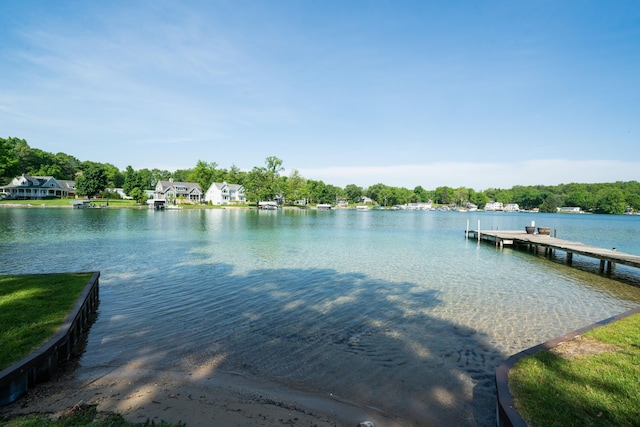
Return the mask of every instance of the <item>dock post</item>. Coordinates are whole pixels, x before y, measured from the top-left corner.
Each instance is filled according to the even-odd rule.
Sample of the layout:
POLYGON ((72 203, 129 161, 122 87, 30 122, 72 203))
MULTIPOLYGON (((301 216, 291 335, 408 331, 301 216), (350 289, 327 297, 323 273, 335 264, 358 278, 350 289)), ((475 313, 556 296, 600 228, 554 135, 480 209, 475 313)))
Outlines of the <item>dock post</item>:
POLYGON ((607 273, 610 274, 615 270, 615 263, 611 261, 607 261, 607 273))
POLYGON ((572 265, 572 259, 573 253, 571 252, 567 252, 566 261, 568 265, 572 265))
POLYGON ((466 236, 467 241, 469 237, 469 220, 467 220, 466 234, 465 234, 466 236))
POLYGON ((477 235, 478 241, 479 244, 481 239, 480 233, 481 235, 480 230, 480 220, 478 220, 478 227, 477 229, 478 231, 477 235))
POLYGON ((600 274, 604 273, 605 265, 605 260, 603 259, 601 259, 600 262, 599 270, 600 274))

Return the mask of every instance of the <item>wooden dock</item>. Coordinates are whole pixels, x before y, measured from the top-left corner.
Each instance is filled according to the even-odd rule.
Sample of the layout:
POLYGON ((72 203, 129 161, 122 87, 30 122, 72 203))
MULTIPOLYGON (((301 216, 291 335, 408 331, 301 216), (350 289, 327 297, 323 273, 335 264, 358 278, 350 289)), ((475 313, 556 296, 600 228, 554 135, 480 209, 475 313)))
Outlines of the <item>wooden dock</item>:
POLYGON ((557 250, 566 252, 566 260, 567 264, 571 265, 574 253, 576 254, 600 260, 600 273, 606 270, 610 273, 617 263, 633 267, 640 268, 640 256, 628 254, 616 251, 615 248, 610 249, 606 249, 588 245, 582 243, 559 239, 550 235, 542 234, 529 234, 524 231, 497 231, 469 230, 465 231, 467 238, 490 243, 500 247, 508 246, 517 247, 525 247, 537 253, 543 253, 550 256, 557 250))

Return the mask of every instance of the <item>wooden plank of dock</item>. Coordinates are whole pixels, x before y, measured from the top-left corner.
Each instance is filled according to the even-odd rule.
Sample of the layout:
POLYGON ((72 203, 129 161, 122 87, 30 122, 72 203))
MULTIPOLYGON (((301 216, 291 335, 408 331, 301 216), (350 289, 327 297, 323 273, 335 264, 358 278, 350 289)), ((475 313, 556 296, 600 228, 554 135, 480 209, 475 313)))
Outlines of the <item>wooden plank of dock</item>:
POLYGON ((607 249, 589 245, 579 242, 575 242, 556 238, 550 235, 540 234, 529 234, 523 231, 468 230, 466 233, 468 238, 489 242, 501 247, 506 246, 525 246, 532 247, 539 252, 543 250, 546 254, 556 250, 560 250, 565 252, 567 257, 567 263, 571 264, 573 254, 576 254, 600 260, 600 270, 603 271, 606 263, 607 270, 611 270, 615 264, 621 264, 633 267, 640 268, 640 256, 619 252, 614 249, 607 249))

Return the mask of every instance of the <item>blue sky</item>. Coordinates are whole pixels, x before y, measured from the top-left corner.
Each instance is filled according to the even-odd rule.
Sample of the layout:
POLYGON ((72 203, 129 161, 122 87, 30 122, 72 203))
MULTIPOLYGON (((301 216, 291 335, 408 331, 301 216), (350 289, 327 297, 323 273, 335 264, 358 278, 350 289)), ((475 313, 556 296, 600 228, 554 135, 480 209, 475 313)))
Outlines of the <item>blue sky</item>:
POLYGON ((25 138, 31 147, 124 167, 174 170, 194 167, 198 160, 249 170, 272 155, 282 159, 286 175, 296 168, 302 176, 340 186, 355 184, 365 187, 378 183, 406 187, 466 186, 478 190, 524 185, 640 180, 640 3, 636 1, 461 1, 357 0, 63 1, 6 0, 0 5, 0 136, 25 138))

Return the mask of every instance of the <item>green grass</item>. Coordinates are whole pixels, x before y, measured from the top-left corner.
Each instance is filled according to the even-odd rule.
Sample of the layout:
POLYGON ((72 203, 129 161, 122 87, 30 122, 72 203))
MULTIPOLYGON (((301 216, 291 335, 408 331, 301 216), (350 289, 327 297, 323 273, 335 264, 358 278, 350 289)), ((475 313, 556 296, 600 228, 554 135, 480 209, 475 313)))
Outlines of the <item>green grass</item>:
MULTIPOLYGON (((70 198, 64 198, 61 199, 27 200, 0 200, 0 205, 19 205, 39 207, 63 207, 72 208, 71 202, 76 199, 70 198)), ((204 204, 193 204, 185 203, 179 205, 184 209, 215 209, 238 208, 246 208, 256 206, 252 204, 212 205, 204 204)), ((141 205, 132 200, 116 199, 108 199, 108 208, 147 208, 146 204, 141 205)), ((106 206, 107 199, 92 199, 92 205, 99 206, 106 206)))
POLYGON ((595 354, 574 356, 569 358, 544 350, 520 360, 509 374, 509 386, 518 410, 531 426, 640 426, 640 313, 589 331, 583 336, 591 346, 608 344, 609 348, 595 354))
MULTIPOLYGON (((92 273, 62 273, 58 274, 0 276, 0 370, 18 361, 39 347, 57 332, 91 278, 92 273)), ((148 420, 144 423, 129 423, 119 414, 97 412, 96 405, 80 405, 66 411, 64 415, 56 419, 44 414, 31 414, 4 419, 0 416, 0 427, 77 427, 90 425, 100 427, 121 427, 152 426, 169 427, 174 425, 163 421, 158 424, 148 420)), ((178 423, 176 427, 184 427, 185 423, 178 423)))
MULTIPOLYGON (((7 205, 18 205, 42 207, 65 207, 72 208, 71 202, 77 199, 69 198, 56 198, 54 199, 32 200, 1 200, 0 205, 4 204, 7 205)), ((114 199, 108 199, 109 207, 139 207, 141 206, 146 207, 146 205, 138 205, 134 200, 114 199)), ((92 205, 106 206, 107 199, 92 199, 92 205)))
MULTIPOLYGON (((158 424, 148 420, 143 423, 135 423, 127 422, 120 414, 106 413, 98 412, 95 405, 81 405, 70 410, 58 419, 52 419, 46 415, 38 414, 21 416, 5 420, 0 419, 0 426, 5 427, 78 427, 91 425, 97 427, 120 427, 153 426, 167 427, 173 425, 163 421, 158 424)), ((185 426, 187 424, 179 423, 177 427, 185 426)))
POLYGON ((0 201, 0 204, 11 205, 23 205, 42 206, 42 205, 50 207, 62 206, 67 207, 71 207, 70 203, 73 199, 64 198, 62 199, 57 198, 55 199, 33 200, 19 200, 5 199, 0 201))
POLYGON ((91 277, 92 273, 65 273, 61 274, 29 275, 0 276, 0 371, 16 362, 35 350, 55 334, 79 297, 91 277))

